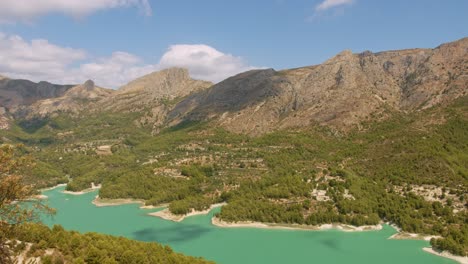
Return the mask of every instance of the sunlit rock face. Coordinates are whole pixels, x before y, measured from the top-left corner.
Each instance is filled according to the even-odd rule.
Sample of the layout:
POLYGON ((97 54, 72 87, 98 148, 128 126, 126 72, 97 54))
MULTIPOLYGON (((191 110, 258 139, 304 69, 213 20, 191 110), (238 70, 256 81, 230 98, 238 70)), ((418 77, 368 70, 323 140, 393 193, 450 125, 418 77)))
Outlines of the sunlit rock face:
POLYGON ((227 79, 206 90, 190 96, 178 104, 168 115, 170 124, 176 124, 184 120, 214 120, 227 129, 236 132, 254 134, 261 134, 275 129, 307 126, 311 124, 321 124, 344 130, 357 126, 362 122, 372 119, 384 119, 392 111, 411 112, 450 102, 461 96, 468 95, 468 71, 466 67, 468 60, 468 37, 455 42, 444 44, 434 49, 414 49, 374 53, 367 51, 356 55, 349 51, 344 51, 320 65, 280 71, 275 71, 271 69, 250 71, 227 79))

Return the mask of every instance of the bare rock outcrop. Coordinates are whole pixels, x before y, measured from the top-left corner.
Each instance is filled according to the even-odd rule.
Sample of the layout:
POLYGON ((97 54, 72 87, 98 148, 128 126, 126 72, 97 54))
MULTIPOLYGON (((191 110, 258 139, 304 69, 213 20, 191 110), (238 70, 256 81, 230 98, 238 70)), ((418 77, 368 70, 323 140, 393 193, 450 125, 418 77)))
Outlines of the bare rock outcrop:
POLYGON ((21 109, 21 115, 27 118, 45 117, 60 112, 65 112, 71 114, 77 114, 89 109, 90 108, 96 108, 102 100, 111 96, 116 91, 95 86, 93 80, 87 80, 84 84, 75 86, 68 90, 60 97, 41 100, 21 109))
POLYGON ((4 107, 0 107, 0 130, 4 130, 9 128, 10 126, 9 121, 10 123, 10 121, 7 115, 6 109, 4 107))
POLYGON ((364 122, 384 119, 394 112, 406 113, 423 110, 434 106, 451 102, 457 98, 468 95, 468 37, 430 49, 412 49, 374 53, 369 51, 355 54, 347 49, 319 65, 279 71, 271 69, 253 70, 236 75, 214 85, 209 82, 192 79, 186 69, 170 68, 143 76, 125 85, 118 90, 99 88, 90 80, 79 86, 56 85, 45 82, 35 83, 25 80, 0 79, 0 105, 6 112, 0 116, 0 127, 6 127, 10 116, 22 118, 44 117, 58 113, 69 113, 73 115, 100 114, 105 112, 122 113, 139 113, 134 121, 138 125, 150 125, 155 133, 161 128, 175 125, 188 120, 212 120, 214 124, 235 132, 256 135, 279 129, 302 127, 316 124, 329 126, 339 130, 347 130, 360 125, 364 122))
MULTIPOLYGON (((28 120, 46 118, 60 113, 64 113, 76 116, 80 115, 99 114, 105 112, 123 113, 134 112, 142 113, 136 123, 142 125, 152 125, 156 130, 162 125, 167 113, 177 101, 194 92, 200 91, 211 86, 210 82, 195 80, 190 77, 188 70, 177 68, 171 68, 143 76, 131 82, 117 90, 107 89, 96 86, 92 80, 88 80, 84 84, 73 86, 62 86, 41 82, 37 84, 24 80, 14 80, 6 79, 0 80, 0 107, 4 106, 15 118, 28 120)), ((2 127, 6 127, 6 114, 2 120, 2 127)))
POLYGON ((26 80, 17 80, 4 77, 0 79, 0 107, 5 107, 8 111, 12 112, 20 106, 30 105, 40 100, 59 97, 65 94, 65 92, 72 88, 72 85, 58 85, 47 82, 42 82, 36 83, 26 80))
POLYGON ((134 111, 150 105, 159 105, 159 102, 163 101, 167 102, 179 98, 186 96, 196 91, 199 91, 211 87, 212 83, 204 81, 195 80, 191 78, 187 69, 177 68, 171 68, 148 74, 128 83, 117 90, 113 96, 102 102, 102 108, 115 111, 123 110, 134 111))
POLYGON ((125 85, 118 90, 111 96, 100 102, 100 111, 127 112, 145 112, 144 116, 139 120, 136 121, 140 124, 151 124, 156 132, 160 126, 162 126, 167 114, 172 108, 177 100, 181 99, 195 92, 202 91, 213 85, 209 82, 191 79, 187 69, 177 68, 170 68, 160 71, 154 72, 139 78, 125 85))
POLYGON ((319 65, 275 72, 273 69, 251 71, 237 75, 215 85, 209 89, 192 95, 179 103, 168 115, 168 124, 173 125, 186 120, 213 120, 229 130, 240 133, 259 134, 279 128, 299 127, 314 124, 327 125, 341 130, 345 130, 372 118, 384 118, 391 111, 407 112, 416 111, 452 101, 457 98, 468 94, 468 38, 442 45, 434 49, 414 49, 374 53, 367 51, 356 55, 349 51, 345 51, 319 65))

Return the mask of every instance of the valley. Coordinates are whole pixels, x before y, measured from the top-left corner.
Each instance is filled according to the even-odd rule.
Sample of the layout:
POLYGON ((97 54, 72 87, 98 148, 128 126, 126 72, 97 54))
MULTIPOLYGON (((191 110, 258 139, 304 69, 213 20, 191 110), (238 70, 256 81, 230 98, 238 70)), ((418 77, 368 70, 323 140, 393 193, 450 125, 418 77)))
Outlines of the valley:
MULTIPOLYGON (((436 237, 430 241, 433 249, 461 256, 468 255, 468 206, 468 37, 436 48, 354 54, 346 50, 321 65, 280 71, 271 69, 247 71, 216 84, 192 79, 187 70, 175 68, 165 70, 142 77, 118 90, 99 88, 91 80, 81 85, 57 87, 45 95, 31 96, 38 91, 44 92, 43 84, 28 84, 26 95, 8 93, 18 80, 1 79, 0 86, 2 105, 0 139, 1 144, 15 145, 17 152, 34 160, 34 167, 21 170, 26 182, 38 190, 64 183, 68 192, 79 192, 100 185, 100 189, 83 194, 87 204, 90 197, 97 195, 104 201, 139 201, 150 208, 165 205, 172 216, 181 216, 198 211, 209 211, 211 205, 224 204, 220 209, 215 209, 216 219, 227 224, 256 223, 284 226, 318 226, 327 225, 374 226, 389 222, 405 233, 436 237)), ((158 239, 158 233, 151 232, 137 237, 124 233, 127 238, 171 244, 182 253, 199 256, 210 256, 169 241, 158 239)), ((122 235, 117 229, 107 230, 103 227, 84 227, 67 221, 53 222, 74 230, 122 235)), ((204 228, 213 229, 202 215, 181 221, 204 221, 204 228)), ((391 235, 391 228, 385 225, 383 230, 369 236, 391 235)), ((429 263, 428 256, 417 255, 421 259, 410 263, 429 263)), ((64 195, 53 192, 62 204, 64 195)), ((419 241, 416 248, 429 245, 419 241)), ((62 216, 59 208, 58 219, 62 216)))

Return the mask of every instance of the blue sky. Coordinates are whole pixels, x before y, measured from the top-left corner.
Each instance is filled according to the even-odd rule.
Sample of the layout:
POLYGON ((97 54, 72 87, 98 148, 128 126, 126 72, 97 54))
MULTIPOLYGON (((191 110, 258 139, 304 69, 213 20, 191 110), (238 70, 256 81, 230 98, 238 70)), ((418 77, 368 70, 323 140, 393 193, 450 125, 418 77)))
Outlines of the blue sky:
POLYGON ((360 52, 366 50, 377 51, 418 47, 430 48, 468 36, 468 0, 304 0, 238 0, 234 1, 204 0, 199 1, 187 0, 158 1, 132 0, 34 0, 43 4, 35 9, 34 4, 25 10, 17 3, 28 0, 1 0, 0 7, 0 59, 12 63, 0 62, 0 74, 37 80, 42 79, 58 82, 81 82, 87 79, 95 79, 103 85, 115 88, 131 79, 154 70, 172 66, 187 67, 196 78, 218 81, 237 72, 258 67, 271 67, 277 69, 291 68, 321 63, 344 49, 360 52), (16 48, 23 45, 32 58, 25 55, 11 55, 14 48, 18 54, 23 52, 16 48), (34 46, 34 40, 42 40, 52 47, 41 47, 40 43, 34 46), (29 59, 35 62, 27 67, 17 66, 29 59), (202 54, 199 62, 193 58, 193 54, 202 54), (53 73, 47 73, 48 65, 53 73), (34 54, 44 54, 39 58, 34 54), (67 51, 72 55, 67 58, 67 51))

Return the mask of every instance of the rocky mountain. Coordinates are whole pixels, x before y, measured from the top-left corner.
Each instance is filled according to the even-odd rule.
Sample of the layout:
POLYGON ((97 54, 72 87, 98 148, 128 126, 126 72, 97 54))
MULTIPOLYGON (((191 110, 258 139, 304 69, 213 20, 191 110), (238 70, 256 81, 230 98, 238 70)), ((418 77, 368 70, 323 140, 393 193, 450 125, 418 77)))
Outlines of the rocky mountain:
POLYGON ((29 106, 24 108, 21 115, 25 117, 33 118, 34 117, 44 117, 57 112, 66 112, 70 114, 77 114, 90 107, 96 107, 100 101, 109 97, 115 92, 115 90, 97 87, 92 80, 87 80, 84 84, 75 86, 68 90, 63 95, 59 97, 46 99, 38 101, 29 106))
POLYGON ((151 73, 141 77, 123 86, 113 94, 99 103, 99 111, 126 112, 144 112, 144 116, 137 123, 144 124, 150 124, 156 129, 162 125, 169 110, 171 110, 175 103, 190 94, 207 89, 213 85, 209 82, 197 80, 191 78, 187 69, 175 68, 171 68, 160 71, 151 73))
POLYGON ((212 120, 216 124, 236 133, 261 134, 277 129, 300 127, 317 124, 330 126, 339 130, 345 130, 357 126, 366 121, 384 119, 393 112, 413 112, 449 102, 468 93, 468 37, 433 49, 413 49, 373 53, 369 51, 354 54, 350 51, 344 51, 320 65, 277 71, 271 69, 253 70, 236 75, 216 84, 192 79, 187 69, 173 68, 151 73, 128 83, 116 91, 97 87, 90 81, 78 86, 56 85, 45 82, 35 83, 23 80, 0 79, 0 122, 0 127, 4 126, 10 112, 19 118, 45 117, 57 112, 79 113, 83 112, 99 114, 103 112, 124 113, 139 113, 135 124, 152 126, 155 133, 164 126, 172 126, 187 120, 212 120))
POLYGON ((260 134, 279 128, 287 128, 305 126, 312 124, 322 124, 345 130, 372 118, 383 118, 391 111, 407 112, 416 111, 447 102, 468 94, 468 37, 454 42, 445 44, 433 49, 414 49, 373 53, 369 51, 357 54, 348 51, 344 51, 320 65, 280 71, 270 69, 245 72, 221 82, 208 89, 192 95, 178 103, 168 115, 168 124, 173 125, 186 120, 211 120, 231 131, 252 134, 260 134))
POLYGON ((117 90, 107 89, 95 86, 94 82, 90 80, 81 85, 71 86, 64 86, 54 85, 44 82, 37 84, 23 80, 16 80, 4 79, 4 85, 0 80, 0 106, 4 106, 5 114, 1 115, 0 126, 8 120, 6 113, 9 112, 18 119, 33 119, 49 117, 57 113, 67 113, 75 116, 79 114, 98 114, 104 112, 138 112, 142 114, 140 120, 135 120, 137 124, 151 124, 157 129, 163 122, 167 113, 177 101, 194 92, 202 90, 212 86, 210 82, 195 80, 189 76, 188 69, 171 68, 143 76, 131 82, 117 90))
POLYGON ((1 77, 0 80, 0 107, 3 107, 9 110, 13 110, 19 106, 30 105, 40 100, 59 97, 65 94, 65 92, 74 86, 70 85, 58 85, 43 81, 38 83, 36 83, 26 80, 18 80, 1 77))
POLYGON ((146 107, 156 105, 162 100, 167 101, 171 101, 177 98, 181 98, 191 93, 205 89, 213 85, 212 83, 204 81, 195 80, 190 77, 188 70, 179 68, 170 68, 164 70, 151 73, 134 80, 118 89, 113 96, 102 102, 101 106, 105 109, 116 111, 125 110, 134 111, 146 107))
POLYGON ((7 129, 9 128, 9 120, 8 116, 4 107, 0 107, 0 130, 7 129))
POLYGON ((24 107, 29 106, 39 101, 46 99, 59 97, 65 94, 70 89, 74 86, 70 85, 58 85, 47 82, 42 82, 36 83, 26 80, 19 80, 11 79, 0 75, 0 129, 8 129, 11 118, 11 113, 15 113, 24 107))

